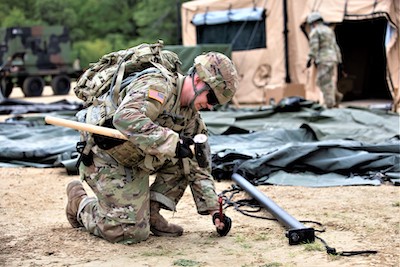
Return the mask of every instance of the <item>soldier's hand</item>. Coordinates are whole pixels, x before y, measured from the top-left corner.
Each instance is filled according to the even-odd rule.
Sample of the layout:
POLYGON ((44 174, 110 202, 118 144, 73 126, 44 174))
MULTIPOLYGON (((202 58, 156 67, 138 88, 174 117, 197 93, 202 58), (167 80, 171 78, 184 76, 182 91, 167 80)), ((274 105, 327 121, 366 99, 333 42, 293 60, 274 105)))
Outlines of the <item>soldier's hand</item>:
POLYGON ((180 140, 177 144, 176 151, 175 151, 177 159, 178 158, 193 158, 193 153, 190 147, 190 146, 194 144, 194 142, 192 138, 182 136, 181 135, 180 140))

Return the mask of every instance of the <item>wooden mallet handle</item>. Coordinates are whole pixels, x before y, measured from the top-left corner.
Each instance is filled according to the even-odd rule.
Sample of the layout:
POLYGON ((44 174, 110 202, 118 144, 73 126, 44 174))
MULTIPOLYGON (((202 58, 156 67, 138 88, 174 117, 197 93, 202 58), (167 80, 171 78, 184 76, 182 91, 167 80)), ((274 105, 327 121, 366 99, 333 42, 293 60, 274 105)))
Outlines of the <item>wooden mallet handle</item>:
POLYGON ((50 116, 46 116, 45 118, 45 122, 49 124, 75 129, 80 131, 84 131, 101 135, 115 138, 124 140, 128 139, 120 132, 118 130, 105 127, 88 124, 70 120, 54 117, 50 116))

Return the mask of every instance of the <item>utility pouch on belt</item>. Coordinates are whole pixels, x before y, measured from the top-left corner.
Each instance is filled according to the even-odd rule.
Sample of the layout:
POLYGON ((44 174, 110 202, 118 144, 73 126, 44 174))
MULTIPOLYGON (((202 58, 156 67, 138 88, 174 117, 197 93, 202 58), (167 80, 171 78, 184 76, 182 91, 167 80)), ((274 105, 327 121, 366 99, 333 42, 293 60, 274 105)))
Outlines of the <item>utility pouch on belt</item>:
POLYGON ((80 155, 76 164, 76 166, 79 170, 79 166, 81 162, 86 166, 91 166, 93 163, 93 152, 90 150, 88 154, 85 154, 85 148, 87 144, 86 140, 81 142, 78 142, 76 146, 76 150, 80 153, 80 155))
MULTIPOLYGON (((127 141, 125 140, 119 139, 101 135, 95 134, 93 134, 93 139, 96 145, 100 148, 104 150, 108 150, 119 145, 120 145, 127 141)), ((102 126, 105 127, 110 128, 114 128, 112 124, 112 118, 106 120, 102 126)))

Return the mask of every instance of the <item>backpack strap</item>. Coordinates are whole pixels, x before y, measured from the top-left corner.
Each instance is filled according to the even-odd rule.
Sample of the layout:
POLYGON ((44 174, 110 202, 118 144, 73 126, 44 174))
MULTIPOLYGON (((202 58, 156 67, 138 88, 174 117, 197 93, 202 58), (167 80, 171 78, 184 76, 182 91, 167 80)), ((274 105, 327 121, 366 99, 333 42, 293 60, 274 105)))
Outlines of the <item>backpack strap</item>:
POLYGON ((113 79, 110 86, 111 90, 109 90, 110 94, 111 96, 112 94, 112 100, 111 102, 116 110, 117 106, 116 104, 118 101, 119 94, 122 81, 125 71, 125 63, 126 59, 130 56, 129 54, 124 57, 125 58, 120 59, 117 70, 113 76, 113 79))

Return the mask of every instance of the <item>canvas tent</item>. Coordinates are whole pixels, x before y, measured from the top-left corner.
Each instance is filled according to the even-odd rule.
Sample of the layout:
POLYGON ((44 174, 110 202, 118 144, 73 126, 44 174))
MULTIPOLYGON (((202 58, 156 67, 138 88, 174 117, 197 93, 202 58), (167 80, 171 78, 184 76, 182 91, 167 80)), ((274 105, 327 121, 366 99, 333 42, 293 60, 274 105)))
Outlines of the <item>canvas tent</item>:
POLYGON ((315 87, 315 70, 305 70, 308 50, 307 29, 305 22, 306 16, 312 11, 316 10, 320 12, 327 23, 334 28, 343 54, 345 68, 348 76, 339 82, 347 100, 370 99, 395 99, 400 102, 399 86, 400 58, 399 44, 400 6, 399 1, 385 0, 310 0, 306 1, 282 0, 202 0, 183 3, 181 12, 183 45, 188 46, 207 43, 232 43, 232 58, 237 66, 240 77, 240 87, 236 96, 239 103, 263 103, 273 96, 277 100, 282 97, 292 95, 300 95, 315 101, 322 100, 320 90, 315 87))

